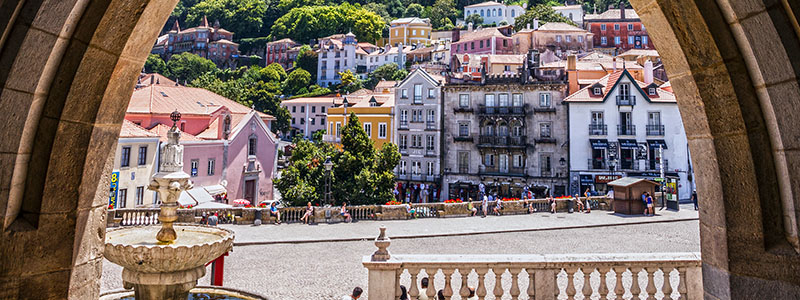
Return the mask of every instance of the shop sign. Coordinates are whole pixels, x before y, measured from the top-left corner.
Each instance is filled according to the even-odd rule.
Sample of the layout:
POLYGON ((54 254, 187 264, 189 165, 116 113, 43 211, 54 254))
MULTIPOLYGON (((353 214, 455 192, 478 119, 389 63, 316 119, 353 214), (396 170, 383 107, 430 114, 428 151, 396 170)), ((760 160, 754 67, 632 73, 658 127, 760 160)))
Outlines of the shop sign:
POLYGON ((594 183, 592 176, 593 175, 580 175, 580 183, 585 185, 589 185, 594 183))
POLYGON ((595 178, 595 183, 606 183, 622 178, 622 176, 620 175, 596 175, 595 178))
POLYGON ((120 172, 113 172, 111 177, 110 188, 109 203, 109 207, 116 207, 118 189, 119 173, 120 172))

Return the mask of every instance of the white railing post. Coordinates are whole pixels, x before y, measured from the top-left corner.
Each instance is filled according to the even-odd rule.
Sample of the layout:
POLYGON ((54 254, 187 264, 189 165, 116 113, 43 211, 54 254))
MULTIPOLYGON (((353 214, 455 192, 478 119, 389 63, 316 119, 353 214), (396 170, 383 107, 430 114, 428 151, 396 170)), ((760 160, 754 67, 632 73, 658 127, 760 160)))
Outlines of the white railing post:
POLYGON ((364 258, 362 263, 368 270, 368 293, 369 299, 382 300, 394 300, 396 296, 398 283, 398 270, 400 270, 400 263, 392 260, 390 255, 387 249, 390 245, 390 240, 385 234, 386 227, 380 227, 380 234, 375 240, 375 245, 379 248, 372 255, 364 258))

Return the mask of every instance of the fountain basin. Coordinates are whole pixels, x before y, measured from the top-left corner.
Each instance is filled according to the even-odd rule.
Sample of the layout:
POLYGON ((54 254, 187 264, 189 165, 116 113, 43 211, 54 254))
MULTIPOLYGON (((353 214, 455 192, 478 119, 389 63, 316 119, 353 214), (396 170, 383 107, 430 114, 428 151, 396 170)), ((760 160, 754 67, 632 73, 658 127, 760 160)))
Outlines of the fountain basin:
MULTIPOLYGON (((192 289, 189 293, 187 300, 201 299, 232 300, 266 300, 266 297, 252 293, 226 287, 208 286, 200 286, 192 289)), ((99 300, 134 300, 135 298, 133 294, 135 292, 128 290, 117 290, 101 294, 99 300)))
POLYGON ((143 273, 167 273, 195 269, 202 266, 232 249, 234 237, 234 233, 226 229, 209 226, 181 224, 176 224, 174 228, 178 237, 172 244, 161 245, 155 237, 161 226, 145 226, 127 227, 108 230, 106 234, 105 257, 110 261, 119 265, 128 270, 143 273))

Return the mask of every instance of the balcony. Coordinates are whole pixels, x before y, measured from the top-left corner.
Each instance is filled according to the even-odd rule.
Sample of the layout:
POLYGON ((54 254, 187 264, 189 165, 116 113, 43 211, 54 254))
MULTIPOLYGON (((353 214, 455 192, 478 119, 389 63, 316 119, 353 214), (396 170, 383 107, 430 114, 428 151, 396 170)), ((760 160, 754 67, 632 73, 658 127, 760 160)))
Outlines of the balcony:
POLYGON ((632 106, 636 105, 636 96, 632 95, 620 95, 616 96, 616 101, 618 106, 632 106))
POLYGON ((427 157, 431 157, 436 156, 439 154, 434 150, 436 149, 430 148, 426 148, 425 152, 425 156, 427 157))
POLYGON ((556 112, 556 108, 554 107, 534 107, 534 112, 537 113, 554 113, 556 112))
POLYGON ((478 174, 481 175, 500 176, 523 177, 527 175, 527 173, 524 168, 514 168, 510 166, 504 169, 500 169, 497 165, 493 166, 480 165, 478 174))
POLYGON ((414 123, 424 123, 423 119, 421 118, 416 118, 418 119, 411 118, 413 119, 409 122, 414 123))
POLYGON ((636 129, 635 125, 617 125, 617 135, 624 136, 635 136, 636 134, 636 129))
POLYGON ((528 105, 526 104, 522 106, 487 106, 480 104, 479 106, 478 113, 480 115, 492 115, 515 116, 523 116, 527 113, 528 105))
POLYGON ((406 119, 402 119, 399 121, 399 125, 398 129, 403 130, 407 130, 408 128, 408 120, 406 119))
POLYGON ((541 138, 536 138, 535 141, 536 143, 549 144, 554 144, 557 142, 555 138, 549 137, 539 137, 541 138))
POLYGON ((527 143, 527 136, 495 136, 481 135, 479 138, 479 147, 525 147, 527 143))
POLYGON ((335 143, 339 143, 341 140, 341 138, 337 136, 328 134, 324 135, 323 136, 323 141, 326 142, 335 143))
POLYGON ((589 124, 589 135, 592 136, 606 136, 607 134, 607 127, 609 127, 605 124, 589 124))
POLYGON ((422 96, 420 95, 414 95, 412 104, 420 105, 423 104, 422 100, 422 96))
POLYGON ((646 132, 647 136, 664 136, 665 129, 665 125, 646 125, 646 132))
POLYGON ((454 110, 454 113, 471 113, 474 111, 473 108, 469 107, 464 107, 458 106, 460 107, 456 107, 452 110, 454 110))
POLYGON ((605 160, 603 159, 594 159, 590 158, 589 160, 588 158, 588 164, 587 169, 590 170, 606 170, 608 169, 608 165, 607 165, 605 160))
POLYGON ((474 138, 470 136, 453 136, 454 143, 455 142, 474 142, 474 138))
POLYGON ((408 153, 408 148, 406 147, 400 147, 399 150, 400 154, 403 155, 408 155, 409 151, 408 153))
MULTIPOLYGON (((648 171, 649 170, 661 171, 661 167, 660 160, 656 159, 652 160, 648 160, 646 166, 648 171)), ((664 168, 665 172, 669 171, 670 169, 669 165, 669 161, 668 159, 664 159, 664 168)))
POLYGON ((426 120, 426 130, 437 130, 436 126, 435 121, 428 120, 427 122, 426 120))

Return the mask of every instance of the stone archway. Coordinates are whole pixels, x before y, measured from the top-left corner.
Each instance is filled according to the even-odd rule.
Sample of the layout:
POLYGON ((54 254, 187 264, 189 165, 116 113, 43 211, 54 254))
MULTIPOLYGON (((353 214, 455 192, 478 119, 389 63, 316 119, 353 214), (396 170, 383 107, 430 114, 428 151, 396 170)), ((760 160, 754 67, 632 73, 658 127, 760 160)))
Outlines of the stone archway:
MULTIPOLYGON (((154 40, 177 0, 158 0, 15 0, 0 2, 0 112, 4 118, 0 124, 0 225, 0 298, 91 299, 98 296, 108 178, 110 157, 134 82, 154 40)), ((800 4, 794 0, 714 1, 694 0, 631 0, 660 50, 677 95, 694 162, 703 209, 700 225, 705 290, 707 298, 783 298, 800 296, 800 259, 797 235, 800 210, 800 125, 800 27, 795 16, 800 15, 800 4)))

